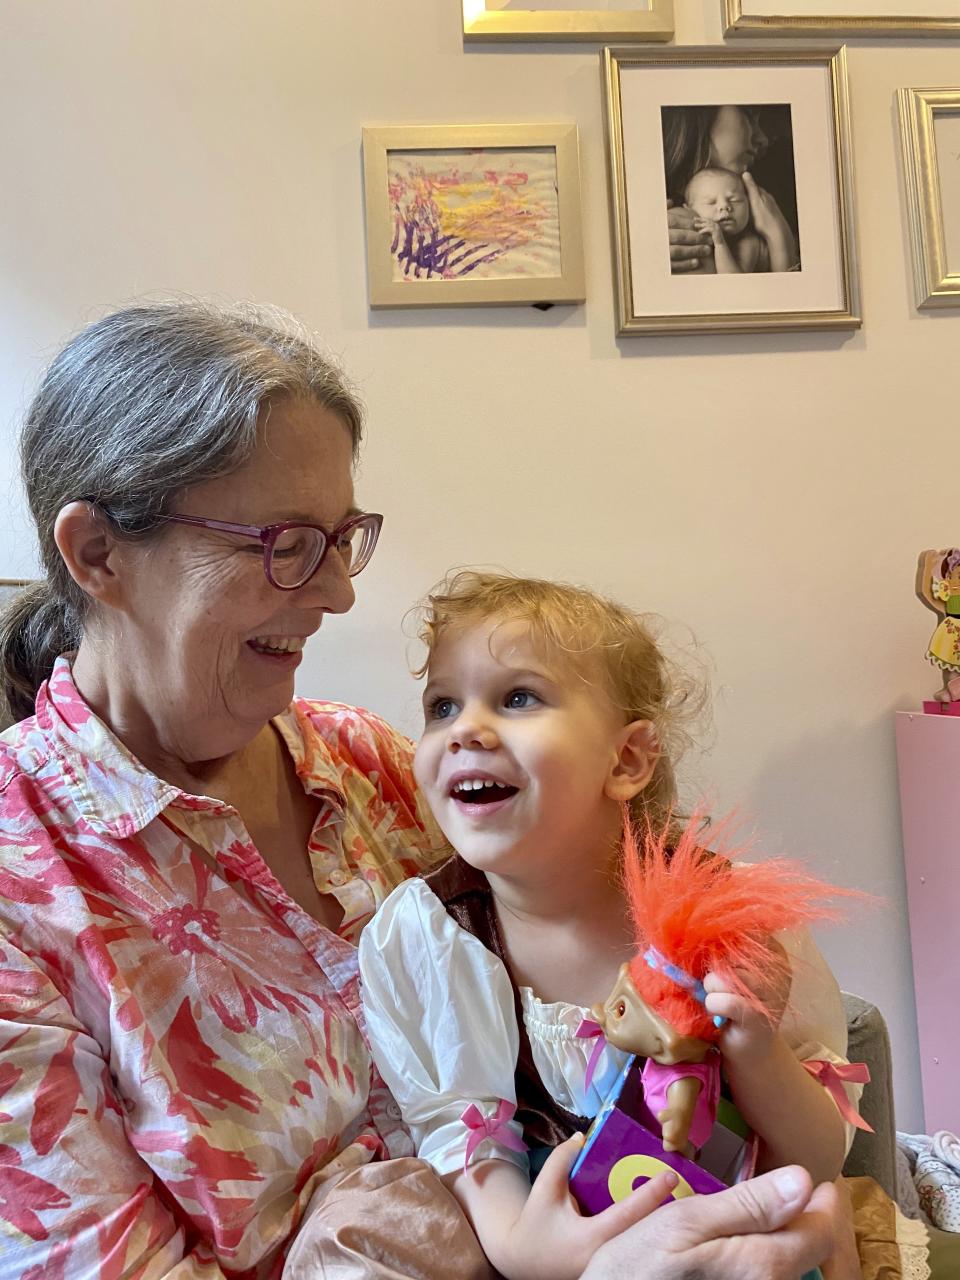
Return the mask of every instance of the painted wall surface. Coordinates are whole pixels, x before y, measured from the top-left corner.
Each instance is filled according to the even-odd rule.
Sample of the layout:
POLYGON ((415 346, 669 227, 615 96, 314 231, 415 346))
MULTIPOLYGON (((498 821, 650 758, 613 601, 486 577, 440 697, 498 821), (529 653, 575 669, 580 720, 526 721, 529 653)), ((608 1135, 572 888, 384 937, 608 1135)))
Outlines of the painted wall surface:
MULTIPOLYGON (((598 52, 592 46, 514 45, 462 48, 459 0, 146 0, 0 1, 0 421, 3 433, 0 574, 31 569, 31 542, 15 476, 15 425, 41 368, 69 332, 129 298, 172 291, 274 302, 300 315, 342 354, 370 406, 369 438, 358 485, 361 502, 387 513, 382 549, 363 579, 355 612, 326 626, 300 669, 300 691, 365 704, 416 731, 418 690, 409 676, 400 619, 412 602, 452 564, 484 562, 587 582, 689 626, 715 669, 715 727, 687 769, 689 795, 706 786, 717 808, 736 804, 763 834, 766 847, 806 857, 821 874, 877 890, 890 904, 821 939, 843 985, 878 1002, 888 1018, 894 1043, 900 1128, 921 1127, 918 1060, 895 771, 893 710, 914 707, 938 679, 922 658, 934 618, 911 597, 916 550, 957 542, 955 389, 960 312, 919 316, 912 305, 894 103, 897 86, 960 84, 960 45, 934 41, 865 43, 849 50, 865 327, 861 333, 616 340, 598 52), (574 120, 580 125, 588 305, 575 308, 377 313, 367 309, 359 135, 362 124, 574 120)), ((720 0, 677 0, 679 41, 719 42, 720 0)))

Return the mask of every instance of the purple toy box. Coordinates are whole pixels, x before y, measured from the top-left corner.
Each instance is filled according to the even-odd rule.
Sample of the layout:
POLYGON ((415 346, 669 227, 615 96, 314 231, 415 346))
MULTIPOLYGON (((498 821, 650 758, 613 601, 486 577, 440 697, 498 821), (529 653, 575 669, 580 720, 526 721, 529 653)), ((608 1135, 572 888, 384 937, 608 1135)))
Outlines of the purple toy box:
POLYGON ((570 1188, 582 1211, 592 1216, 627 1196, 633 1188, 670 1166, 680 1179, 672 1197, 714 1193, 752 1174, 754 1147, 749 1133, 735 1109, 722 1099, 713 1133, 700 1153, 697 1164, 680 1154, 664 1152, 659 1136, 660 1126, 645 1105, 640 1075, 641 1065, 632 1057, 622 1070, 587 1133, 585 1144, 571 1172, 570 1188))

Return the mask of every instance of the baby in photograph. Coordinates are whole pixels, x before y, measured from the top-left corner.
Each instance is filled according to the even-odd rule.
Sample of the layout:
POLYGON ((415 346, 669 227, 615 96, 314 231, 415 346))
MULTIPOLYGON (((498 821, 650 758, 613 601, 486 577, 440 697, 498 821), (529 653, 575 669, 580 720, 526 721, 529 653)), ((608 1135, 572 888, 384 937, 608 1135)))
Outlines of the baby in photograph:
POLYGON ((722 168, 706 167, 695 173, 688 183, 685 192, 685 205, 697 218, 696 229, 709 231, 713 239, 713 257, 702 261, 699 272, 726 274, 791 271, 800 269, 799 253, 792 231, 772 198, 757 186, 749 172, 741 174, 722 168))

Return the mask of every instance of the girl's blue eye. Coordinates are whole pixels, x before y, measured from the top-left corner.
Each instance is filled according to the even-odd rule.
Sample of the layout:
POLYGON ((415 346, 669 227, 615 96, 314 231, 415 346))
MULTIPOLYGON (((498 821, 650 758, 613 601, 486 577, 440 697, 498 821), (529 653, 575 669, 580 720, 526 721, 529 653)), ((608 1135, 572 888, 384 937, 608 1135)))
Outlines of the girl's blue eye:
POLYGON ((429 718, 436 720, 440 720, 448 718, 456 712, 456 704, 452 699, 442 697, 434 700, 429 707, 429 718))
POLYGON ((528 690, 513 690, 506 696, 505 705, 510 709, 525 709, 537 704, 540 701, 535 694, 528 690))

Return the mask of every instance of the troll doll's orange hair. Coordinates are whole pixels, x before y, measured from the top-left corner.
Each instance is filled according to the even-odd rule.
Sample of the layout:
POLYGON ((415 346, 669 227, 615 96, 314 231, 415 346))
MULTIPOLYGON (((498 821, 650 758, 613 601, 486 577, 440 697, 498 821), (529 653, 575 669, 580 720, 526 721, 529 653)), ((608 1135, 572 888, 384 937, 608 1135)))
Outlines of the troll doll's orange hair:
POLYGON ((625 814, 623 846, 623 878, 639 950, 630 965, 630 976, 641 998, 680 1033, 713 1042, 720 1036, 711 1016, 693 996, 661 972, 645 963, 644 954, 651 946, 668 962, 699 980, 714 970, 730 980, 730 989, 743 996, 763 1015, 772 1019, 773 1013, 754 992, 788 985, 791 964, 771 936, 784 929, 840 918, 839 910, 829 905, 830 898, 865 895, 830 885, 806 873, 800 865, 780 858, 747 865, 735 859, 745 851, 733 844, 729 820, 712 827, 711 841, 718 849, 713 854, 702 845, 703 813, 695 813, 673 842, 667 830, 639 832, 625 814))

